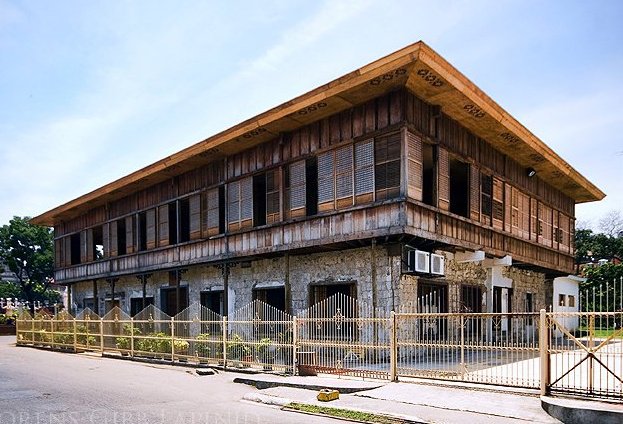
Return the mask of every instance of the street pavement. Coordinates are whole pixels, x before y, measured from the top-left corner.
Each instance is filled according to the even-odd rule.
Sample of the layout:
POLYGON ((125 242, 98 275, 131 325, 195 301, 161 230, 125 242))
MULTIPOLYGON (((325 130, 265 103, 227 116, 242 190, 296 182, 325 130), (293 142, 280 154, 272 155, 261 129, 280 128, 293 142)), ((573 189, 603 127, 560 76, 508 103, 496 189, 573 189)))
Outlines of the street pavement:
MULTIPOLYGON (((0 340, 0 424, 26 424, 95 423, 99 424, 238 423, 334 423, 335 419, 281 410, 282 406, 292 402, 388 415, 416 423, 495 423, 510 424, 524 422, 552 424, 560 422, 543 411, 537 391, 493 391, 477 385, 462 383, 430 384, 430 381, 413 379, 409 382, 390 383, 383 381, 330 376, 308 377, 295 377, 222 371, 214 375, 198 376, 195 368, 145 363, 101 357, 97 354, 77 354, 15 346, 15 336, 2 336, 0 340), (320 402, 315 399, 320 387, 340 390, 340 399, 330 402, 320 402)), ((619 422, 620 416, 611 418, 609 422, 619 422)), ((587 415, 583 415, 577 422, 586 422, 587 415)))
POLYGON ((105 358, 90 354, 70 354, 15 346, 15 336, 0 336, 0 424, 41 424, 90 423, 103 424, 236 423, 303 423, 307 424, 336 423, 333 419, 294 413, 243 400, 244 395, 258 390, 249 386, 233 383, 236 373, 225 372, 210 376, 199 376, 190 368, 148 364, 105 358))

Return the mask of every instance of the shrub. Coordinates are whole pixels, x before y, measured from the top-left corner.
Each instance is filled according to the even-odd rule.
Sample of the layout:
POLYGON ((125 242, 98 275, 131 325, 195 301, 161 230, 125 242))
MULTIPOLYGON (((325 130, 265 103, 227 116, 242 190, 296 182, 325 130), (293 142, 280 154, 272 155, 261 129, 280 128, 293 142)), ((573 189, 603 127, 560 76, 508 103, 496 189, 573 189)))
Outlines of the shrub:
POLYGON ((196 354, 201 357, 209 357, 210 355, 211 349, 207 341, 211 340, 209 333, 201 333, 196 338, 197 341, 196 346, 196 354))

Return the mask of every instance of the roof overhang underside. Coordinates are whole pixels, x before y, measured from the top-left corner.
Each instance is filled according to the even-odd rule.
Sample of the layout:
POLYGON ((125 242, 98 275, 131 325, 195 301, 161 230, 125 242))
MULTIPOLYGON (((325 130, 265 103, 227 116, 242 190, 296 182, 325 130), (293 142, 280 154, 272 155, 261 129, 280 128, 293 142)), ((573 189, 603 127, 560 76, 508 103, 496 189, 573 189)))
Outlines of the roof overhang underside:
POLYGON ((354 106, 390 91, 405 87, 430 104, 440 106, 443 112, 525 167, 534 168, 540 177, 579 203, 600 200, 606 195, 578 172, 444 59, 421 41, 400 50, 217 134, 150 165, 33 218, 35 224, 51 226, 78 216, 93 208, 113 201, 192 169, 275 138, 282 134, 354 106))

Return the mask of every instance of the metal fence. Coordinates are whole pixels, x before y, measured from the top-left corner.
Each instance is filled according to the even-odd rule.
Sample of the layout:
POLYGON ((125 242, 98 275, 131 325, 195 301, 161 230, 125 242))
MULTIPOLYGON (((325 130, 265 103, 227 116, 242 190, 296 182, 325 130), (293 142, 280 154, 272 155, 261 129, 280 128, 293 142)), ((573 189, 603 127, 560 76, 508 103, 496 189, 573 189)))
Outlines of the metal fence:
POLYGON ((484 313, 449 313, 408 311, 392 312, 370 307, 342 294, 337 294, 305 310, 299 317, 291 316, 257 300, 236 311, 228 317, 223 317, 195 303, 172 318, 152 305, 132 318, 116 307, 101 318, 87 308, 74 318, 64 311, 52 316, 42 310, 33 317, 24 310, 17 320, 17 341, 19 345, 30 345, 75 351, 92 351, 136 357, 146 357, 290 373, 307 371, 395 380, 401 377, 418 377, 541 389, 542 393, 573 393, 623 400, 623 333, 621 312, 596 312, 484 313))

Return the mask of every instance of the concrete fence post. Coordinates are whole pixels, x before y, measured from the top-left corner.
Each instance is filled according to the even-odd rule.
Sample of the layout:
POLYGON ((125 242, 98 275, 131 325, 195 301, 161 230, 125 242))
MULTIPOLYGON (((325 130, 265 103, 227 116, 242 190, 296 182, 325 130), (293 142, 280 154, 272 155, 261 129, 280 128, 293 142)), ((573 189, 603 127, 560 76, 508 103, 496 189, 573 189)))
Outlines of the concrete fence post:
POLYGON ((549 331, 547 323, 547 316, 545 308, 540 310, 539 333, 540 365, 540 392, 541 396, 547 395, 549 391, 550 379, 550 368, 549 345, 549 331))

